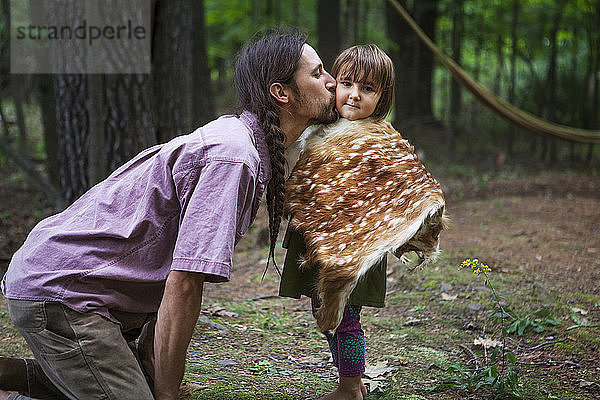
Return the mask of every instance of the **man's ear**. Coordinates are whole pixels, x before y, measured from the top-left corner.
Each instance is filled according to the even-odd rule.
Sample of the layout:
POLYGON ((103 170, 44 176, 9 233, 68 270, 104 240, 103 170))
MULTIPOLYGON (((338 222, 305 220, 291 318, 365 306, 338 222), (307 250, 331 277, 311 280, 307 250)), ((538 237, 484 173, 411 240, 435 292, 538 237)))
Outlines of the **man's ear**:
POLYGON ((289 87, 287 87, 278 82, 276 82, 271 84, 270 89, 270 94, 279 102, 285 104, 289 103, 290 99, 289 94, 289 87))

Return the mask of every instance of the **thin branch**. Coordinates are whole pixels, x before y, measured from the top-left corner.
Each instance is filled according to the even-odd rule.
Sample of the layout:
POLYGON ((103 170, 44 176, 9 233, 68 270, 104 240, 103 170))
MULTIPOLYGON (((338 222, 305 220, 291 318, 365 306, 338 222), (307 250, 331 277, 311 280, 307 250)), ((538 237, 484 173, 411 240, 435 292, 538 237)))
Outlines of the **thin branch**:
POLYGON ((547 341, 530 348, 527 348, 526 351, 530 351, 535 350, 548 345, 564 342, 564 340, 557 340, 553 341, 547 341))
POLYGON ((460 344, 459 347, 464 351, 471 355, 471 356, 474 361, 477 368, 479 367, 478 357, 473 353, 473 351, 463 344, 460 344))
POLYGON ((574 366, 579 367, 579 364, 569 360, 554 361, 550 360, 549 361, 537 362, 528 362, 516 361, 517 364, 535 366, 549 366, 566 365, 570 365, 574 366))
POLYGON ((6 154, 10 158, 30 177, 50 196, 55 200, 56 208, 60 209, 64 208, 65 201, 59 191, 45 178, 40 174, 32 163, 11 147, 9 143, 0 135, 0 150, 6 154))
POLYGON ((261 296, 249 299, 251 301, 255 301, 268 300, 280 298, 279 296, 275 295, 264 295, 266 296, 261 296))

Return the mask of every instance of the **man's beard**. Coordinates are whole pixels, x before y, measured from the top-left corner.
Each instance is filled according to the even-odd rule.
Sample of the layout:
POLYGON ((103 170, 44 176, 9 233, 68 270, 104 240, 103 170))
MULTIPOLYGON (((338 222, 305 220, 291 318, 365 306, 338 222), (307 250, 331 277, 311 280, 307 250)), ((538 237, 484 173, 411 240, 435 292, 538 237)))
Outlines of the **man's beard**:
MULTIPOLYGON (((335 95, 333 95, 330 101, 326 104, 319 104, 320 108, 320 111, 318 115, 308 120, 310 125, 323 124, 329 124, 335 122, 338 118, 338 114, 336 108, 336 102, 335 95)), ((315 100, 310 100, 303 96, 300 96, 298 104, 298 108, 317 107, 315 100), (311 101, 313 104, 311 105, 311 101)))
POLYGON ((308 120, 312 124, 329 124, 334 122, 338 120, 338 113, 336 107, 336 99, 333 95, 332 98, 327 107, 323 108, 320 115, 314 119, 308 120))

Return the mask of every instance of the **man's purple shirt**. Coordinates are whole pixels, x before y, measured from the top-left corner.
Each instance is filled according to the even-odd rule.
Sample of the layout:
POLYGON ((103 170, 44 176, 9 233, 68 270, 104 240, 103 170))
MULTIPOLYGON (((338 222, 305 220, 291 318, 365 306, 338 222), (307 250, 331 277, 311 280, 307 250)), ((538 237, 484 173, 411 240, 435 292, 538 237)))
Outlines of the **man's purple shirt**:
POLYGON ((253 220, 271 173, 268 147, 254 115, 246 112, 238 116, 224 116, 191 133, 145 150, 90 190, 63 212, 41 221, 32 231, 21 248, 15 253, 2 283, 4 296, 14 299, 58 301, 77 311, 98 313, 126 325, 148 313, 156 312, 161 300, 167 275, 173 270, 205 273, 207 281, 222 282, 230 279, 233 249, 253 220))

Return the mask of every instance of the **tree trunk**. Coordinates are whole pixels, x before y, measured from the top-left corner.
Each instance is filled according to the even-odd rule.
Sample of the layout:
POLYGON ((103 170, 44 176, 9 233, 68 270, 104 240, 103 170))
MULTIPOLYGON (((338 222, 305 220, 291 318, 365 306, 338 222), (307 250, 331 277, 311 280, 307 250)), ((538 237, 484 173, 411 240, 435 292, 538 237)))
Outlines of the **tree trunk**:
POLYGON ((478 19, 472 23, 474 23, 476 27, 477 34, 474 39, 475 40, 474 53, 474 61, 473 78, 476 82, 480 80, 480 76, 481 66, 482 62, 481 57, 485 39, 485 30, 486 26, 485 22, 481 21, 478 19))
POLYGON ((215 107, 208 64, 208 58, 206 42, 205 17, 204 8, 204 0, 194 0, 192 4, 192 26, 195 27, 191 38, 192 42, 191 51, 192 49, 190 68, 192 87, 191 111, 190 113, 192 129, 205 124, 215 117, 215 107))
POLYGON ((368 25, 370 8, 370 1, 359 1, 357 9, 357 15, 356 19, 358 22, 356 25, 356 37, 357 43, 364 43, 368 32, 369 24, 368 25))
MULTIPOLYGON (((508 102, 514 105, 516 100, 515 96, 516 90, 516 60, 518 48, 518 37, 517 33, 518 25, 518 20, 520 8, 520 0, 512 0, 512 7, 511 30, 511 46, 510 69, 510 84, 508 94, 508 102)), ((508 155, 512 155, 514 146, 515 128, 511 125, 507 134, 507 141, 506 146, 508 155)))
POLYGON ((54 76, 54 90, 56 97, 56 117, 57 129, 60 133, 58 143, 59 177, 61 192, 67 203, 71 203, 89 188, 89 179, 87 173, 88 168, 87 147, 87 137, 89 133, 89 120, 87 110, 87 93, 88 89, 86 76, 81 74, 59 74, 54 76))
MULTIPOLYGON (((410 76, 412 53, 414 38, 411 34, 410 28, 390 3, 386 0, 385 4, 386 26, 387 31, 391 44, 389 51, 389 55, 393 62, 395 70, 395 85, 396 87, 394 99, 394 122, 400 126, 408 119, 415 116, 412 112, 412 106, 414 103, 413 93, 411 91, 411 80, 410 76)), ((400 0, 401 5, 406 8, 406 0, 400 0)))
POLYGON ((152 51, 153 56, 152 65, 155 103, 154 107, 158 132, 158 140, 162 142, 167 141, 176 136, 188 132, 191 128, 190 108, 189 104, 191 100, 190 92, 191 84, 188 62, 189 63, 192 29, 192 1, 198 0, 182 0, 174 2, 168 2, 164 0, 156 0, 152 51))
MULTIPOLYGON (((452 0, 452 26, 451 45, 452 57, 457 64, 461 65, 462 38, 464 29, 463 22, 463 0, 452 0)), ((461 88, 459 83, 454 79, 452 79, 451 84, 450 103, 449 124, 450 128, 449 147, 450 152, 454 150, 454 139, 459 136, 458 121, 461 111, 461 88)))
MULTIPOLYGON (((395 66, 396 83, 394 115, 395 122, 401 125, 409 119, 432 120, 431 91, 433 64, 433 57, 428 49, 420 41, 418 37, 390 3, 385 2, 385 11, 388 37, 392 43, 388 52, 395 66)), ((401 0, 401 4, 413 17, 428 35, 434 39, 435 21, 437 17, 437 8, 438 0, 431 0, 415 2, 413 8, 407 8, 407 0, 401 0)))
MULTIPOLYGON (((58 133, 57 148, 59 189, 67 204, 71 203, 86 191, 89 187, 87 142, 89 134, 88 93, 88 82, 86 74, 67 74, 60 73, 52 75, 55 104, 56 128, 58 133)), ((83 67, 81 57, 68 57, 67 53, 72 54, 73 49, 67 46, 57 47, 55 41, 50 42, 50 52, 53 65, 50 66, 53 71, 64 71, 75 70, 83 67)), ((74 6, 76 0, 65 0, 43 10, 36 10, 45 13, 46 20, 74 21, 83 19, 82 8, 74 6)))
MULTIPOLYGON (((434 55, 420 40, 416 39, 419 62, 417 70, 417 79, 416 114, 424 117, 433 119, 432 102, 432 96, 434 55)), ((419 23, 424 32, 435 42, 435 27, 438 15, 438 6, 439 0, 434 0, 424 1, 420 0, 415 2, 415 6, 419 17, 419 23)))
MULTIPOLYGON (((274 19, 276 24, 281 24, 281 15, 282 7, 281 0, 274 0, 275 4, 274 5, 274 19)), ((201 1, 197 0, 193 2, 199 2, 201 1)))
POLYGON ((9 85, 10 73, 10 20, 10 13, 9 0, 0 0, 0 95, 3 95, 2 91, 9 85))
MULTIPOLYGON (((598 76, 600 76, 600 0, 596 1, 595 11, 591 16, 592 23, 588 38, 589 43, 588 70, 585 83, 586 91, 586 101, 587 107, 584 108, 584 127, 590 129, 597 129, 599 126, 600 93, 598 76)), ((587 165, 591 165, 593 155, 594 145, 589 143, 586 158, 587 165)))
POLYGON ((58 145, 59 139, 58 137, 56 115, 56 101, 54 91, 52 75, 46 74, 38 75, 39 90, 38 101, 39 101, 44 139, 44 144, 46 156, 46 168, 49 180, 52 185, 60 188, 58 154, 58 145))
POLYGON ((24 75, 12 74, 10 77, 10 83, 11 93, 15 109, 16 118, 19 137, 18 148, 22 155, 27 156, 28 152, 28 133, 25 120, 23 105, 24 101, 23 96, 24 75))
MULTIPOLYGON (((297 18, 298 15, 299 17, 300 9, 300 5, 299 7, 300 0, 292 0, 291 11, 292 19, 297 18)), ((298 19, 294 20, 297 21, 297 20, 298 19)))
POLYGON ((106 115, 104 125, 104 150, 106 157, 104 161, 107 173, 114 170, 137 154, 142 150, 155 144, 157 139, 155 124, 152 111, 152 81, 150 75, 134 74, 121 74, 117 75, 105 75, 105 96, 104 111, 106 115))
POLYGON ((106 166, 105 132, 104 127, 104 74, 89 74, 87 77, 88 85, 87 106, 89 119, 88 150, 88 174, 90 186, 92 186, 104 179, 108 174, 106 166))
MULTIPOLYGON (((556 116, 556 98, 557 80, 556 73, 558 48, 557 41, 557 37, 560 26, 562 14, 564 7, 564 0, 559 0, 556 5, 556 9, 553 18, 552 26, 549 39, 550 41, 550 52, 546 80, 547 93, 546 96, 546 109, 545 116, 550 121, 555 122, 556 116)), ((543 156, 547 152, 549 152, 550 161, 555 163, 557 156, 557 151, 556 147, 557 143, 555 139, 546 138, 544 142, 543 151, 543 156)))
POLYGON ((358 23, 357 19, 358 9, 358 0, 344 0, 343 10, 343 14, 344 18, 342 47, 347 48, 357 43, 357 27, 358 23))
MULTIPOLYGON (((496 53, 497 57, 496 74, 494 81, 493 91, 498 95, 501 95, 501 82, 503 78, 504 58, 504 39, 502 31, 499 28, 497 32, 496 43, 496 53)), ((498 6, 497 9, 497 17, 500 22, 503 15, 502 7, 498 6)))
POLYGON ((322 0, 318 2, 317 17, 318 52, 322 60, 327 71, 331 71, 332 65, 340 50, 340 23, 339 19, 340 11, 340 0, 322 0))

